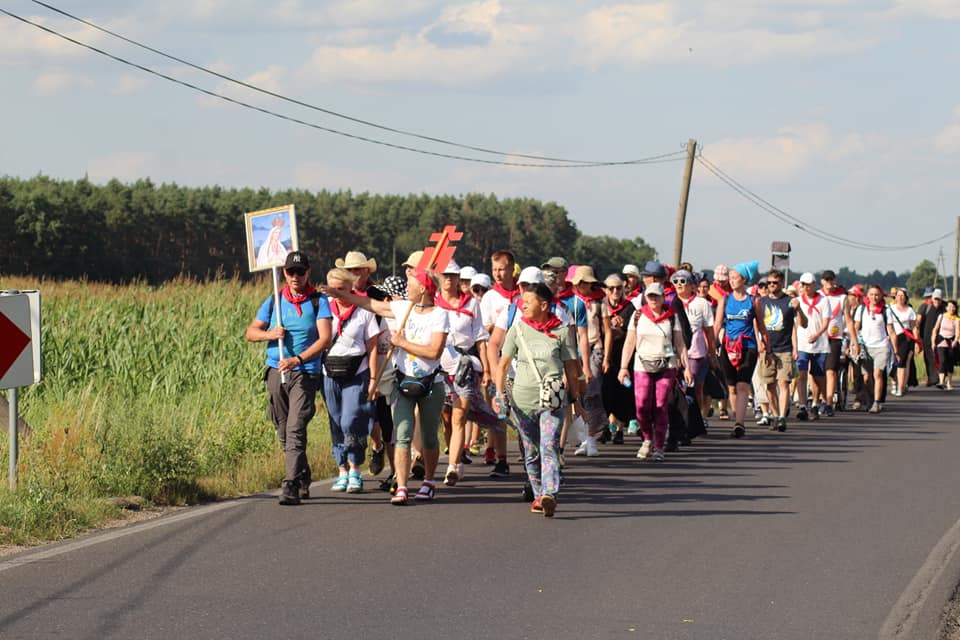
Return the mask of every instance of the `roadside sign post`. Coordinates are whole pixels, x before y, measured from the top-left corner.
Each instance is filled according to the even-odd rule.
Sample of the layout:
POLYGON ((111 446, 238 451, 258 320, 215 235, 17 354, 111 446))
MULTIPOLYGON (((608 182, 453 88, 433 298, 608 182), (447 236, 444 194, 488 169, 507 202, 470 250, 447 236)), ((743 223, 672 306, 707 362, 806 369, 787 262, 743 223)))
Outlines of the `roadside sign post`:
POLYGON ((771 247, 772 257, 771 264, 773 268, 785 271, 784 280, 784 289, 789 283, 789 274, 791 246, 789 242, 781 241, 771 242, 771 247))
POLYGON ((40 291, 2 290, 0 296, 0 389, 9 389, 9 488, 11 492, 16 491, 18 479, 17 469, 19 449, 18 416, 18 388, 41 381, 41 361, 40 291))

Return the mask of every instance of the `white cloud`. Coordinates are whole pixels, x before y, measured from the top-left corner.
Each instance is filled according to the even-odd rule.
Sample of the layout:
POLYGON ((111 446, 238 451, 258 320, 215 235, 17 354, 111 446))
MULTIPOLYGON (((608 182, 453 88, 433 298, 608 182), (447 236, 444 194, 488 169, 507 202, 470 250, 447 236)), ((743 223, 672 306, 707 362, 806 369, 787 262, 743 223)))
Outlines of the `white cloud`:
POLYGON ((729 138, 705 145, 704 154, 707 159, 715 163, 740 181, 756 183, 778 183, 808 167, 815 161, 826 156, 831 142, 829 130, 822 123, 782 127, 775 136, 764 138, 729 138))
POLYGON ((105 182, 115 178, 127 182, 158 174, 157 156, 150 152, 116 152, 107 155, 91 159, 88 163, 86 173, 93 182, 105 182))
POLYGON ((960 20, 960 4, 954 0, 894 0, 893 6, 888 13, 893 17, 912 17, 931 18, 937 20, 960 20))
MULTIPOLYGON (((9 64, 35 64, 37 57, 52 59, 74 58, 89 52, 82 48, 59 37, 27 24, 4 17, 0 22, 0 61, 9 64)), ((48 27, 70 37, 89 44, 95 44, 103 39, 103 34, 89 27, 83 26, 78 29, 72 27, 78 23, 62 20, 50 20, 42 17, 28 16, 31 21, 48 27)))
POLYGON ((142 76, 126 75, 121 75, 111 88, 110 93, 114 95, 130 95, 139 92, 147 83, 146 78, 142 76))
POLYGON ((950 153, 960 151, 960 105, 952 111, 953 121, 949 123, 934 136, 933 143, 936 148, 942 151, 950 153))
POLYGON ((43 96, 54 96, 62 94, 72 88, 78 87, 83 88, 88 88, 94 85, 93 81, 88 77, 71 73, 61 69, 53 69, 41 73, 35 77, 31 85, 31 89, 36 95, 43 96))

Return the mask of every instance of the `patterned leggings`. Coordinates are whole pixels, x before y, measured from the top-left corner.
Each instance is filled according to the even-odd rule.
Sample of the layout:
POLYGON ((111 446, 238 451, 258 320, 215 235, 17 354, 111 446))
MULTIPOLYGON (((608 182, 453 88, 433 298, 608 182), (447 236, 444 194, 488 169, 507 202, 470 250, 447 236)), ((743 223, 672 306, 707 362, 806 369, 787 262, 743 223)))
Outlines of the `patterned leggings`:
POLYGON ((527 413, 518 408, 514 408, 513 412, 524 449, 524 457, 527 474, 535 497, 547 495, 554 496, 558 493, 560 481, 558 445, 560 432, 562 425, 562 409, 552 412, 546 409, 536 409, 527 413))

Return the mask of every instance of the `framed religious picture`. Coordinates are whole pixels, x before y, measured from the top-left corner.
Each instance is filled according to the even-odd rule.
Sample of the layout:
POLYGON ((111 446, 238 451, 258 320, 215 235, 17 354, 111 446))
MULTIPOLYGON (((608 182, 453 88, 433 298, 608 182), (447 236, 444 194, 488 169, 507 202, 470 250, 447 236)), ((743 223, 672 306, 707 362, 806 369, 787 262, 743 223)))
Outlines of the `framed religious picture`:
POLYGON ((254 272, 283 266, 288 252, 299 250, 295 209, 295 205, 291 204, 286 206, 251 212, 244 215, 249 271, 254 272))

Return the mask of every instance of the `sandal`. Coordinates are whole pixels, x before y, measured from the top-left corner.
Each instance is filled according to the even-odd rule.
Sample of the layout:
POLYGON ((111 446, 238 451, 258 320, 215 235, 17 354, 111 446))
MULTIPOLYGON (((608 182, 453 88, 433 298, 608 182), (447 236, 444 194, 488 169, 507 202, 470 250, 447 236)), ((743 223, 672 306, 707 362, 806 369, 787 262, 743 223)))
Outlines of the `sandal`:
POLYGON ((422 501, 429 501, 434 499, 435 493, 435 486, 433 482, 428 481, 424 481, 414 498, 415 500, 422 501))
POLYGON ((408 504, 408 493, 406 487, 398 487, 394 493, 390 501, 392 505, 402 506, 408 504))
POLYGON ((347 490, 348 484, 348 477, 346 475, 338 477, 331 487, 331 491, 338 492, 343 492, 347 490))

